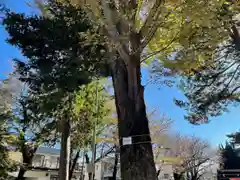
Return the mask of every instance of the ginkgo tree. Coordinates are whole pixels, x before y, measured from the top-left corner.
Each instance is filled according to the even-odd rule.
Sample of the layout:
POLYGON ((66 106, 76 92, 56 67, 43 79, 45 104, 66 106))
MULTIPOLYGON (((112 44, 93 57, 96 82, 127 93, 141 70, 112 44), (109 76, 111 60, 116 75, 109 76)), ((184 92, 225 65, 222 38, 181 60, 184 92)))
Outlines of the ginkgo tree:
POLYGON ((239 85, 240 75, 239 52, 240 47, 239 20, 239 14, 236 15, 237 10, 239 10, 238 1, 228 1, 222 6, 222 10, 219 14, 219 18, 222 22, 222 26, 225 30, 227 34, 226 38, 221 41, 219 45, 215 48, 215 52, 212 56, 212 58, 208 58, 204 59, 204 63, 202 67, 192 73, 191 76, 187 75, 183 76, 179 84, 180 89, 182 90, 187 100, 175 99, 176 104, 187 111, 185 117, 190 123, 195 124, 208 123, 211 117, 221 116, 224 112, 228 111, 230 106, 239 104, 240 96, 239 85), (223 16, 229 20, 230 24, 229 26, 225 26, 223 16))
MULTIPOLYGON (((106 50, 109 54, 108 65, 111 69, 118 117, 121 160, 121 173, 122 179, 156 179, 156 172, 154 163, 149 129, 144 98, 144 88, 141 84, 141 63, 145 61, 149 64, 154 57, 158 57, 165 67, 181 70, 185 73, 190 74, 195 70, 202 66, 205 58, 211 58, 218 44, 227 37, 228 33, 225 27, 231 27, 231 20, 223 14, 219 16, 223 5, 228 2, 216 0, 187 1, 141 0, 98 0, 70 0, 72 4, 85 8, 90 18, 94 21, 98 22, 101 28, 100 33, 105 36, 106 44, 106 50), (130 145, 122 146, 122 140, 127 137, 133 140, 130 145), (173 56, 176 61, 169 61, 173 56)), ((58 0, 67 4, 70 1, 58 0)), ((236 2, 235 7, 239 6, 236 2)))

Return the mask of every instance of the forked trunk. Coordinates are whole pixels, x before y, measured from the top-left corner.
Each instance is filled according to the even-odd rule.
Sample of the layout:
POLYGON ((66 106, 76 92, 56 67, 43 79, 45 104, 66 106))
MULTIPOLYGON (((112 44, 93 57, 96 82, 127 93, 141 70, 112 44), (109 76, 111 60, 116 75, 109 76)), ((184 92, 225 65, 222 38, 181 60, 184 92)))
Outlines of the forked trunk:
POLYGON ((111 68, 112 72, 112 76, 115 94, 115 100, 119 123, 120 154, 121 170, 121 178, 124 180, 157 180, 156 172, 153 155, 150 135, 148 121, 146 113, 146 109, 144 99, 144 88, 141 84, 140 60, 140 56, 131 56, 131 63, 127 64, 119 57, 112 61, 111 68), (124 137, 132 137, 132 144, 128 145, 123 145, 123 141, 122 141, 124 137))
POLYGON ((69 178, 69 172, 70 154, 70 124, 68 120, 63 120, 62 125, 62 129, 61 144, 60 161, 59 175, 59 179, 62 180, 68 180, 69 178))

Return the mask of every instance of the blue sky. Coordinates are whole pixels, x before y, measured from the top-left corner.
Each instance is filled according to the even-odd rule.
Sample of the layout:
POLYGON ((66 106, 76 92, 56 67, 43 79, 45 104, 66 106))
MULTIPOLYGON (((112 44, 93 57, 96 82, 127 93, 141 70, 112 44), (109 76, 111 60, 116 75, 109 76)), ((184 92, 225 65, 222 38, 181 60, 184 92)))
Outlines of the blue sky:
MULTIPOLYGON (((194 135, 199 136, 210 141, 214 147, 220 143, 224 142, 226 138, 225 135, 231 132, 234 132, 240 129, 239 113, 238 112, 240 107, 236 108, 230 108, 230 113, 226 113, 220 117, 215 118, 208 124, 197 126, 190 125, 188 122, 183 119, 184 111, 176 106, 173 102, 173 97, 177 98, 182 99, 183 97, 182 93, 176 88, 172 88, 162 87, 159 90, 159 85, 147 84, 145 91, 145 99, 148 106, 152 108, 159 107, 160 112, 166 115, 174 121, 173 125, 172 130, 183 134, 190 135, 194 135)), ((1 54, 0 61, 0 78, 6 77, 7 73, 11 72, 12 68, 11 59, 16 58, 24 59, 18 49, 7 44, 5 41, 7 37, 7 33, 5 32, 3 27, 0 26, 0 50, 1 54)), ((34 10, 26 5, 23 0, 0 0, 0 3, 4 1, 7 6, 13 10, 19 12, 24 12, 28 14, 33 14, 34 10)), ((148 77, 148 72, 144 70, 143 75, 143 84, 147 81, 148 77)))

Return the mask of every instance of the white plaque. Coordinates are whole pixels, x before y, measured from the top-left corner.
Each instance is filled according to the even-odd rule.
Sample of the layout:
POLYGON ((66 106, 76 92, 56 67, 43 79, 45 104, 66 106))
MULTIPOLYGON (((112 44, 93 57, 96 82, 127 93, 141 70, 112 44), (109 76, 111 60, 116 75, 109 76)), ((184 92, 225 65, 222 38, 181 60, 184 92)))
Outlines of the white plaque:
POLYGON ((125 145, 131 145, 132 143, 132 137, 123 137, 123 139, 122 144, 125 145))

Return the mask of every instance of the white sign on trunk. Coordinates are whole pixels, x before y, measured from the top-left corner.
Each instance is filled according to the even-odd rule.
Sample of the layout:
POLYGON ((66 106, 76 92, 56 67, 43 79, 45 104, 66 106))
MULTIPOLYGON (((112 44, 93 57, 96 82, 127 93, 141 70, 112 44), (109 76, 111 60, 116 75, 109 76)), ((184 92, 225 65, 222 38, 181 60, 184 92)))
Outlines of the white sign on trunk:
POLYGON ((132 143, 132 137, 123 137, 123 139, 122 144, 125 145, 131 145, 132 143))

